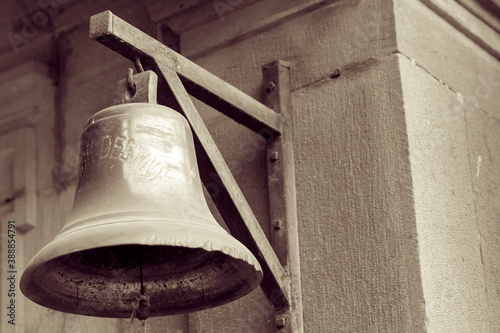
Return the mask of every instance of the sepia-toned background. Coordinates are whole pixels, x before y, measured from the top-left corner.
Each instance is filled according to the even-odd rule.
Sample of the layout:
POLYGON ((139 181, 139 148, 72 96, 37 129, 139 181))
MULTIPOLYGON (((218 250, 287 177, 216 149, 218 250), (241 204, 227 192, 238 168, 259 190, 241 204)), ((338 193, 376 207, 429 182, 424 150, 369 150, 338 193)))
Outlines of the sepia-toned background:
MULTIPOLYGON (((304 332, 397 332, 500 332, 500 280, 500 2, 496 0, 118 0, 4 0, 0 6, 0 180, 1 248, 0 313, 1 333, 142 332, 142 327, 125 319, 104 319, 67 314, 43 308, 24 297, 17 286, 15 326, 8 323, 7 221, 16 220, 16 254, 17 278, 31 257, 60 231, 70 210, 75 189, 79 154, 78 140, 86 120, 96 112, 112 104, 115 85, 132 65, 128 60, 89 38, 89 17, 107 9, 258 100, 262 101, 262 65, 278 59, 290 62, 304 332)), ((254 133, 196 101, 208 127, 264 230, 269 233, 265 142, 254 133)), ((147 320, 150 332, 188 333, 211 332, 276 332, 273 309, 259 288, 246 297, 217 308, 189 314, 147 320)))

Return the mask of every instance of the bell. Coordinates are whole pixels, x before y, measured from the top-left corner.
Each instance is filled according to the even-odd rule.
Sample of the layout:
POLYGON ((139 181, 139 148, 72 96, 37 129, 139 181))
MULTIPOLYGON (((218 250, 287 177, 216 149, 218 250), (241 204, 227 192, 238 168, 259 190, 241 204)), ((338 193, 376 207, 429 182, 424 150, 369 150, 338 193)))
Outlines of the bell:
POLYGON ((57 236, 36 254, 25 269, 20 282, 21 291, 29 298, 40 305, 63 312, 100 317, 129 318, 136 313, 138 318, 176 314, 200 310, 220 305, 244 296, 260 284, 262 277, 261 267, 250 251, 218 225, 208 208, 201 186, 190 127, 184 117, 167 107, 145 103, 114 105, 97 113, 89 119, 82 134, 78 182, 72 210, 69 219, 57 236))

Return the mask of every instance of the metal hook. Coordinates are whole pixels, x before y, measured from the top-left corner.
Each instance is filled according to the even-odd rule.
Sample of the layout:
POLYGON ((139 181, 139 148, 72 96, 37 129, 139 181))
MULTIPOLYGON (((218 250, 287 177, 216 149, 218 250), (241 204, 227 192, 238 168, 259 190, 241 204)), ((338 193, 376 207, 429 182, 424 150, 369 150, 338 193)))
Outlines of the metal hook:
POLYGON ((139 57, 136 57, 134 61, 134 64, 138 73, 144 72, 144 69, 142 65, 139 57))
POLYGON ((130 95, 130 97, 133 97, 135 95, 136 91, 136 86, 133 81, 133 70, 132 68, 128 68, 127 70, 126 79, 127 85, 127 89, 130 95))

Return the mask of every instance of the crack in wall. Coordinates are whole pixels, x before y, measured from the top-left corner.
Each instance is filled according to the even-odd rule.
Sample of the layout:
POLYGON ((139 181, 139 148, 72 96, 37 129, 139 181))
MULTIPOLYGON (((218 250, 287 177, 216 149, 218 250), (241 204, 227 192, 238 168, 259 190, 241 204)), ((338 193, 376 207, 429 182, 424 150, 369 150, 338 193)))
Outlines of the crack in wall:
POLYGON ((398 51, 394 51, 386 55, 378 57, 369 57, 362 61, 347 64, 343 67, 339 67, 315 80, 311 82, 305 84, 297 88, 291 90, 291 93, 298 92, 308 89, 308 88, 323 84, 339 78, 346 77, 351 77, 357 73, 359 73, 369 69, 380 63, 389 57, 400 53, 398 51))

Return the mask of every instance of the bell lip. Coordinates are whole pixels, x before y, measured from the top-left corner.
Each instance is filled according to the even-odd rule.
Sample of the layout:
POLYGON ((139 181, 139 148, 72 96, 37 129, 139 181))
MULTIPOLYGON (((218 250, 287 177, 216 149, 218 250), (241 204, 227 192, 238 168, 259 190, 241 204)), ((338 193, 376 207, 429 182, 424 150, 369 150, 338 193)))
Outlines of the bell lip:
MULTIPOLYGON (((178 246, 202 249, 206 251, 218 251, 245 263, 252 268, 253 275, 248 277, 247 281, 249 285, 241 290, 232 298, 228 298, 223 302, 193 310, 198 311, 225 304, 245 296, 259 286, 263 277, 263 271, 255 256, 242 244, 222 228, 205 228, 203 232, 186 234, 185 223, 158 223, 159 221, 132 223, 128 221, 121 221, 111 224, 95 226, 60 235, 45 246, 33 257, 24 270, 20 280, 20 288, 24 295, 36 303, 46 307, 42 297, 36 297, 36 287, 31 281, 33 276, 40 267, 50 260, 75 252, 102 247, 125 245, 163 246, 178 246), (153 229, 156 234, 166 234, 171 236, 165 237, 151 236, 153 229), (121 230, 118 234, 117 229, 121 230), (212 239, 217 241, 208 241, 212 239)), ((162 315, 180 314, 193 311, 180 311, 175 313, 161 314, 162 315)), ((98 315, 104 317, 120 318, 121 317, 98 315)))
POLYGON ((175 110, 171 108, 162 105, 149 103, 127 103, 123 104, 119 104, 108 107, 97 112, 88 119, 84 126, 84 130, 96 122, 104 120, 108 118, 130 115, 138 115, 136 114, 145 115, 154 113, 155 117, 176 118, 187 126, 189 125, 185 117, 175 110))
MULTIPOLYGON (((111 223, 97 224, 84 228, 62 232, 64 228, 51 242, 47 244, 31 259, 26 268, 51 260, 64 255, 81 251, 103 247, 126 245, 167 246, 178 246, 203 249, 207 251, 219 251, 236 259, 242 260, 255 267, 256 271, 262 271, 260 264, 252 253, 239 241, 228 233, 221 227, 215 227, 198 223, 192 223, 188 226, 197 226, 201 232, 186 234, 186 223, 168 219, 145 220, 146 214, 142 215, 137 214, 134 219, 124 219, 111 223), (116 230, 121 230, 117 235, 116 230), (158 236, 159 233, 166 236, 158 236), (215 238, 216 242, 210 242, 215 238)), ((111 214, 106 218, 111 219, 116 214, 111 214)), ((98 220, 100 217, 88 220, 98 220)))

